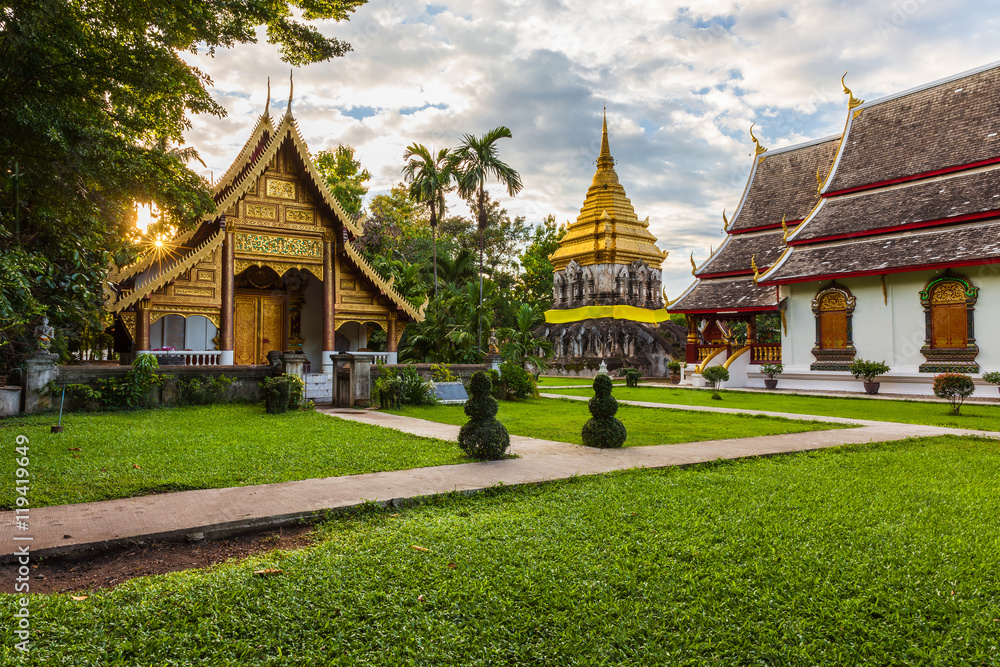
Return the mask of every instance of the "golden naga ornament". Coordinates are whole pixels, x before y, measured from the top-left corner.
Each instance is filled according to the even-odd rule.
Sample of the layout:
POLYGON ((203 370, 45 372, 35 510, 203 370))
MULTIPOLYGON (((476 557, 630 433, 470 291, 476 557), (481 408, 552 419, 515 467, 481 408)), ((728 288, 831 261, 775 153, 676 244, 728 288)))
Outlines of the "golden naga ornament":
POLYGON ((693 257, 693 250, 690 256, 690 261, 692 269, 692 275, 695 276, 697 270, 697 266, 693 257))
POLYGON ((783 232, 783 241, 786 245, 789 234, 789 230, 786 223, 786 217, 784 214, 781 221, 781 225, 783 232))
POLYGON ((846 70, 841 81, 843 88, 843 92, 849 96, 849 110, 852 110, 861 105, 864 104, 864 100, 859 99, 855 97, 850 89, 846 86, 845 79, 848 72, 846 70))
POLYGON ((817 185, 818 183, 817 193, 821 193, 823 188, 824 180, 821 175, 821 168, 817 167, 816 175, 817 185))
POLYGON ((762 154, 767 151, 767 147, 762 146, 760 142, 753 132, 753 128, 756 123, 751 123, 750 134, 752 140, 755 144, 755 156, 758 156, 762 154))
POLYGON ((727 233, 730 222, 727 218, 726 214, 726 210, 724 207, 722 215, 724 222, 724 226, 723 231, 727 233))
POLYGON ((759 270, 755 262, 755 253, 751 259, 751 267, 754 273, 753 281, 756 286, 760 276, 759 270))

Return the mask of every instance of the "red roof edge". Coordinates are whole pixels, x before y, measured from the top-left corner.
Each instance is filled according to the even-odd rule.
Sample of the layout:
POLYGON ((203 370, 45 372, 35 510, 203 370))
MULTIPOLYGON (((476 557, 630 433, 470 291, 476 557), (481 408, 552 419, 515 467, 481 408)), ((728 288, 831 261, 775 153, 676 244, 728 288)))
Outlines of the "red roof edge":
POLYGON ((1000 217, 1000 210, 995 210, 973 213, 960 216, 910 223, 872 230, 865 230, 856 232, 798 240, 788 240, 788 246, 799 246, 822 242, 861 237, 879 235, 902 231, 938 226, 943 226, 948 224, 973 221, 994 217, 1000 217))
POLYGON ((1000 156, 992 158, 965 164, 953 166, 912 175, 854 187, 821 194, 824 198, 861 191, 873 189, 885 186, 919 180, 935 176, 957 172, 1000 163, 1000 156))

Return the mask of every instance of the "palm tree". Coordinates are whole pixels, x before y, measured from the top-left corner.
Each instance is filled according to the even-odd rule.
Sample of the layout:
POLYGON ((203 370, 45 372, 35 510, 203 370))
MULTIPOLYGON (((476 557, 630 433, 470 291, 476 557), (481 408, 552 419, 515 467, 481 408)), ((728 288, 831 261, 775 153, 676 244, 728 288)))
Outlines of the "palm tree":
POLYGON ((504 341, 501 347, 506 360, 515 363, 524 368, 529 364, 533 365, 539 372, 544 372, 548 367, 547 361, 552 355, 552 343, 544 337, 537 337, 533 331, 545 320, 543 314, 530 304, 522 303, 515 319, 515 327, 501 329, 500 334, 504 341))
POLYGON ((438 258, 436 264, 436 270, 440 270, 441 280, 445 283, 460 283, 467 279, 475 276, 475 255, 467 249, 464 248, 459 250, 453 258, 446 255, 438 258))
POLYGON ((408 161, 402 171, 406 182, 410 184, 409 194, 415 201, 426 204, 429 208, 434 260, 434 294, 436 299, 438 292, 436 230, 439 215, 443 217, 445 210, 445 193, 449 190, 453 176, 451 163, 448 149, 440 149, 435 157, 429 149, 421 144, 413 143, 404 152, 404 160, 408 161))
POLYGON ((482 325, 484 233, 488 223, 485 185, 488 178, 494 178, 505 187, 509 196, 514 196, 523 188, 521 178, 517 171, 499 159, 496 144, 501 138, 512 138, 511 130, 505 126, 500 126, 479 137, 464 133, 462 142, 452 153, 452 168, 456 175, 459 195, 468 200, 475 196, 476 205, 478 216, 480 269, 477 347, 482 351, 482 325))

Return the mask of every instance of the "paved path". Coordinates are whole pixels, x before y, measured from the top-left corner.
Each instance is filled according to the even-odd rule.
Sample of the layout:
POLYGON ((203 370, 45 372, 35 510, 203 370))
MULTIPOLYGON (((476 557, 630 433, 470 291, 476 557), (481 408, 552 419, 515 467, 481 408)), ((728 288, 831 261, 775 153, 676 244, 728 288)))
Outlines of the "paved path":
MULTIPOLYGON (((502 483, 507 485, 526 484, 640 467, 657 468, 710 461, 816 449, 840 445, 945 434, 998 436, 992 433, 926 426, 775 413, 764 414, 839 423, 859 423, 859 428, 609 450, 599 450, 558 442, 511 436, 512 450, 519 458, 493 462, 473 463, 250 486, 180 492, 117 500, 30 509, 30 532, 17 532, 16 537, 31 536, 31 541, 14 541, 14 512, 0 512, 0 559, 9 561, 16 547, 28 544, 34 556, 79 556, 140 540, 201 539, 271 528, 301 520, 317 519, 328 511, 351 508, 368 501, 391 502, 454 491, 474 491, 502 483)), ((455 440, 460 427, 372 411, 327 409, 321 411, 338 418, 378 425, 424 436, 455 440)), ((752 411, 712 407, 668 406, 651 403, 620 401, 627 404, 718 412, 756 413, 752 411)))

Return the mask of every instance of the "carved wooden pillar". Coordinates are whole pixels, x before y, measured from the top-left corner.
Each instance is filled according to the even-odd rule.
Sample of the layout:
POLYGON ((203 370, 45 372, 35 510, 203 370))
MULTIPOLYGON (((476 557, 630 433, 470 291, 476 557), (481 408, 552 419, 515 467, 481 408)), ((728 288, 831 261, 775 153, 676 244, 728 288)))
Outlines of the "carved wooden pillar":
POLYGON ((756 319, 756 315, 750 315, 746 321, 747 325, 747 344, 752 345, 757 342, 756 319))
POLYGON ((226 233, 222 245, 221 307, 220 318, 220 365, 234 365, 234 356, 235 294, 235 241, 234 237, 235 225, 227 224, 225 216, 222 216, 221 224, 226 233))
POLYGON ((394 314, 390 314, 387 325, 387 351, 393 353, 397 352, 397 339, 396 335, 397 327, 397 322, 394 314))
POLYGON ((149 299, 144 299, 139 302, 137 309, 135 347, 132 352, 144 351, 148 351, 151 345, 150 340, 150 321, 151 317, 150 308, 151 303, 149 299))
POLYGON ((331 229, 324 240, 323 247, 323 324, 322 365, 325 370, 329 370, 333 366, 329 356, 335 352, 335 337, 336 333, 335 320, 335 273, 334 258, 335 246, 331 229))

